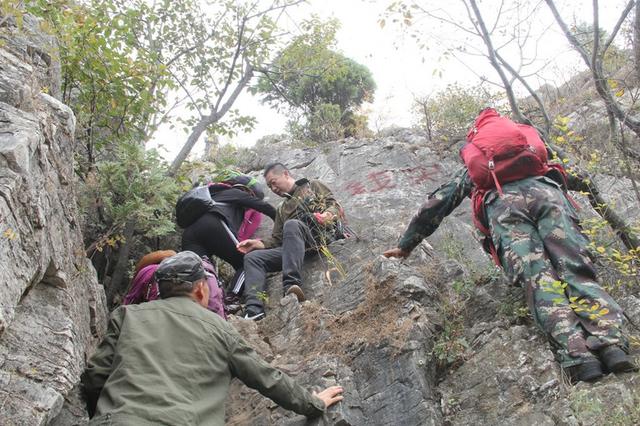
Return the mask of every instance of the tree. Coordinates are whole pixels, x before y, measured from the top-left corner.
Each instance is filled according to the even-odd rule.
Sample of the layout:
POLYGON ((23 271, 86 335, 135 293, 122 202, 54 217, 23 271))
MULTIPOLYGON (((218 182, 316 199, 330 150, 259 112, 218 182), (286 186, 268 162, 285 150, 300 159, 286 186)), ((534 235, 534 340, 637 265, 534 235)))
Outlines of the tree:
MULTIPOLYGON (((635 4, 634 0, 630 0, 620 15, 610 35, 605 39, 604 34, 599 25, 599 11, 598 0, 593 0, 593 13, 592 36, 589 43, 566 24, 556 6, 552 0, 545 1, 556 21, 572 46, 576 50, 591 73, 597 93, 604 102, 609 121, 611 142, 617 145, 626 156, 626 165, 635 190, 638 201, 640 201, 640 194, 628 158, 640 159, 640 154, 627 146, 623 130, 619 139, 617 135, 617 121, 630 130, 638 137, 640 137, 640 119, 634 114, 633 107, 636 100, 632 101, 631 109, 616 99, 624 96, 624 90, 615 90, 608 79, 603 66, 607 54, 623 24, 628 17, 635 4)), ((620 218, 614 210, 610 208, 603 202, 598 189, 591 184, 590 199, 596 208, 618 233, 628 249, 637 249, 640 245, 640 239, 630 231, 624 218, 620 218)))
POLYGON ((470 125, 470 117, 474 117, 484 107, 491 106, 499 99, 497 95, 489 92, 478 86, 465 88, 453 83, 434 95, 416 98, 414 102, 414 110, 421 126, 426 130, 430 142, 436 139, 445 142, 454 142, 465 137, 466 132, 470 125))
MULTIPOLYGON (((539 7, 521 0, 509 1, 502 0, 487 7, 490 22, 488 23, 476 0, 461 0, 444 9, 438 1, 395 1, 389 6, 387 18, 399 23, 409 30, 412 37, 419 41, 419 46, 427 49, 427 39, 433 43, 452 47, 443 52, 445 56, 454 58, 477 75, 481 80, 499 87, 505 94, 513 117, 516 121, 533 124, 522 113, 516 95, 517 86, 523 88, 536 103, 542 121, 537 124, 547 131, 551 128, 551 122, 544 104, 528 80, 536 76, 539 69, 547 64, 540 64, 536 57, 538 39, 534 33, 533 24, 537 19, 539 7), (497 74, 499 81, 495 81, 486 75, 481 75, 467 66, 467 56, 485 58, 497 74), (457 34, 454 40, 444 39, 443 34, 457 34), (423 25, 414 25, 423 20, 429 20, 423 25), (424 33, 424 28, 428 29, 428 33, 424 33), (458 13, 451 12, 454 8, 458 13)), ((386 19, 381 19, 380 26, 386 25, 386 19)))
MULTIPOLYGON (((595 87, 600 97, 604 101, 609 118, 611 128, 615 130, 615 120, 618 120, 631 130, 636 136, 640 137, 640 121, 632 111, 625 108, 616 98, 616 94, 620 94, 620 98, 624 93, 613 90, 603 68, 605 57, 624 22, 633 8, 635 0, 630 0, 621 14, 614 28, 608 38, 604 41, 604 35, 599 25, 599 17, 598 0, 593 0, 593 14, 592 37, 586 49, 586 41, 567 26, 552 0, 545 0, 556 21, 573 47, 578 53, 592 74, 595 87), (590 47, 591 51, 586 50, 590 47)), ((612 129, 612 139, 615 133, 612 129)))
MULTIPOLYGON (((141 11, 142 15, 131 22, 132 43, 136 49, 152 57, 157 67, 165 71, 171 78, 168 88, 178 90, 192 116, 180 121, 189 134, 169 169, 169 174, 174 177, 195 144, 206 130, 211 127, 217 134, 227 134, 252 127, 254 119, 233 108, 233 104, 252 78, 256 68, 261 67, 270 56, 277 42, 277 20, 286 8, 298 4, 300 0, 245 1, 227 0, 185 0, 181 1, 159 0, 151 3, 146 0, 114 0, 113 15, 115 19, 128 19, 132 11, 141 11)), ((167 119, 164 115, 160 121, 167 119)))
POLYGON ((342 135, 357 126, 357 109, 366 101, 372 101, 375 88, 375 83, 368 68, 343 55, 335 50, 335 35, 339 24, 334 20, 323 22, 315 18, 304 22, 300 25, 304 33, 296 38, 280 52, 269 68, 261 69, 262 75, 253 90, 263 95, 263 101, 281 109, 287 109, 302 115, 306 122, 304 127, 313 140, 324 140, 342 135), (324 131, 321 126, 328 126, 324 131))
POLYGON ((108 219, 109 231, 87 249, 87 254, 91 255, 108 247, 119 246, 116 263, 109 279, 110 285, 106 286, 107 300, 111 305, 118 292, 124 290, 125 277, 127 272, 129 254, 135 235, 148 239, 169 234, 175 230, 172 213, 179 190, 177 185, 173 179, 168 179, 166 175, 166 167, 156 150, 145 151, 144 147, 136 143, 122 143, 117 146, 114 160, 101 162, 97 166, 97 179, 87 186, 87 192, 101 194, 99 198, 102 202, 105 215, 108 219))
MULTIPOLYGON (((83 149, 78 156, 76 170, 88 189, 84 213, 96 209, 96 216, 89 215, 88 252, 92 253, 97 247, 118 248, 117 261, 107 261, 102 273, 111 275, 111 284, 120 289, 126 270, 132 238, 147 236, 144 217, 138 215, 121 213, 117 200, 137 199, 155 205, 154 216, 170 217, 173 203, 161 203, 142 192, 137 193, 122 185, 90 186, 96 181, 105 183, 105 174, 115 164, 128 164, 132 169, 157 176, 159 170, 173 179, 195 143, 206 129, 221 135, 252 126, 254 120, 233 109, 234 102, 252 77, 254 67, 263 65, 278 42, 276 22, 282 11, 300 0, 246 1, 148 0, 34 0, 10 9, 18 16, 25 11, 43 18, 43 27, 54 34, 60 42, 59 55, 63 70, 63 100, 71 106, 78 119, 76 140, 83 149), (190 133, 180 152, 169 168, 160 162, 148 162, 145 156, 132 154, 128 147, 132 144, 142 149, 161 123, 171 120, 172 112, 185 104, 193 115, 179 122, 190 133)), ((149 189, 158 190, 162 187, 173 187, 168 179, 164 184, 148 185, 149 189)), ((174 232, 174 227, 158 226, 165 232, 174 232)), ((145 186, 133 186, 141 192, 145 186)))
POLYGON ((112 149, 120 141, 137 141, 143 143, 148 137, 148 118, 161 110, 166 102, 164 87, 167 81, 167 74, 156 67, 152 57, 137 49, 130 42, 132 28, 130 23, 142 19, 141 11, 133 10, 129 11, 128 19, 113 19, 113 6, 109 1, 93 0, 85 3, 68 0, 36 0, 26 3, 25 11, 43 19, 41 26, 44 31, 51 33, 57 38, 60 48, 51 54, 60 61, 62 79, 61 100, 72 108, 76 116, 76 173, 83 180, 94 171, 96 162, 110 158, 112 149))

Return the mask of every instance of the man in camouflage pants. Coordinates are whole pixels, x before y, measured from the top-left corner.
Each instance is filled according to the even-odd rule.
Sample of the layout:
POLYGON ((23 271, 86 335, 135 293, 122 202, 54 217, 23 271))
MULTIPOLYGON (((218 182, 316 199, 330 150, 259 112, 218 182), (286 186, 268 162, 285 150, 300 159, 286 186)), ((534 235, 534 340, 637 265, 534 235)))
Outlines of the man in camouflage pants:
MULTIPOLYGON (((529 308, 537 325, 542 329, 555 349, 557 359, 573 380, 591 381, 603 376, 603 363, 607 370, 616 373, 636 369, 626 352, 629 345, 621 333, 623 314, 621 308, 597 283, 596 272, 587 250, 588 240, 581 232, 574 209, 567 200, 560 185, 548 176, 526 178, 502 185, 503 195, 491 190, 484 198, 484 206, 491 239, 501 266, 510 282, 523 286, 529 308)), ((387 257, 407 257, 420 242, 435 231, 443 219, 454 210, 474 188, 466 168, 458 172, 453 179, 433 192, 411 221, 397 247, 383 253, 387 257)))

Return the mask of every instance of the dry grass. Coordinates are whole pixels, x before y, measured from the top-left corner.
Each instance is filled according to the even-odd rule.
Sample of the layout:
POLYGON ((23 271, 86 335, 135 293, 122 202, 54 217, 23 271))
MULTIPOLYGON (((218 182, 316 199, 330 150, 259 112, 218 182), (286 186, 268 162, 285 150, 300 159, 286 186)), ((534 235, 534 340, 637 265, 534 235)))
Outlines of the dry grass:
POLYGON ((363 345, 373 346, 386 342, 395 350, 396 355, 400 352, 412 327, 412 321, 408 318, 400 318, 399 314, 401 303, 394 294, 395 278, 379 281, 374 277, 370 266, 365 270, 366 276, 365 297, 363 302, 355 309, 340 315, 334 315, 328 310, 315 303, 308 303, 303 306, 303 333, 307 338, 305 347, 301 348, 307 357, 316 357, 321 354, 346 356, 346 347, 363 345))

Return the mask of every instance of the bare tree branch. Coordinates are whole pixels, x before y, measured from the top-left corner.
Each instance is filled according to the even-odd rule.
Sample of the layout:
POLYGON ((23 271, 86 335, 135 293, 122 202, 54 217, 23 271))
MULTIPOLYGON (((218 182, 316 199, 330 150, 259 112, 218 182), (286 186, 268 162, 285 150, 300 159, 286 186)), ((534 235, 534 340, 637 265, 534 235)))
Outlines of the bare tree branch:
POLYGON ((193 129, 184 145, 170 166, 167 173, 170 176, 175 176, 180 167, 204 131, 211 125, 219 122, 229 110, 239 95, 244 89, 253 76, 253 68, 251 64, 246 63, 242 78, 238 82, 234 90, 224 104, 221 105, 219 109, 213 109, 209 115, 200 118, 200 119, 193 129))
POLYGON ((490 35, 487 30, 482 16, 475 0, 469 0, 475 16, 478 22, 478 26, 480 33, 487 48, 489 61, 500 77, 504 84, 504 88, 513 114, 516 121, 523 123, 529 123, 529 121, 525 119, 520 111, 512 88, 507 77, 504 72, 496 56, 492 43, 490 35))
MULTIPOLYGON (((591 71, 596 90, 601 98, 605 103, 606 108, 620 121, 638 136, 640 137, 640 121, 626 113, 616 101, 610 92, 608 81, 603 72, 598 60, 594 63, 575 36, 570 30, 560 15, 553 0, 545 0, 558 24, 573 47, 580 55, 591 71)), ((594 1, 597 7, 597 0, 594 1)), ((596 46, 594 45, 594 52, 596 46)), ((598 41, 594 40, 594 43, 598 41)))

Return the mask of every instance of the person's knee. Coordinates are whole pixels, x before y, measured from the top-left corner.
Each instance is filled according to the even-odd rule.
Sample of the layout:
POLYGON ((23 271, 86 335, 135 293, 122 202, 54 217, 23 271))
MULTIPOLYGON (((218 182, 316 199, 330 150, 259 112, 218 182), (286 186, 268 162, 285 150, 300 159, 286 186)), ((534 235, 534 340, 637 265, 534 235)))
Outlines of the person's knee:
POLYGON ((303 230, 306 225, 304 223, 297 219, 288 219, 284 224, 283 229, 283 233, 288 233, 292 232, 299 233, 303 230))
POLYGON ((253 267, 262 265, 262 259, 261 259, 259 251, 254 251, 250 252, 244 256, 244 261, 243 261, 245 268, 254 266, 253 267))

